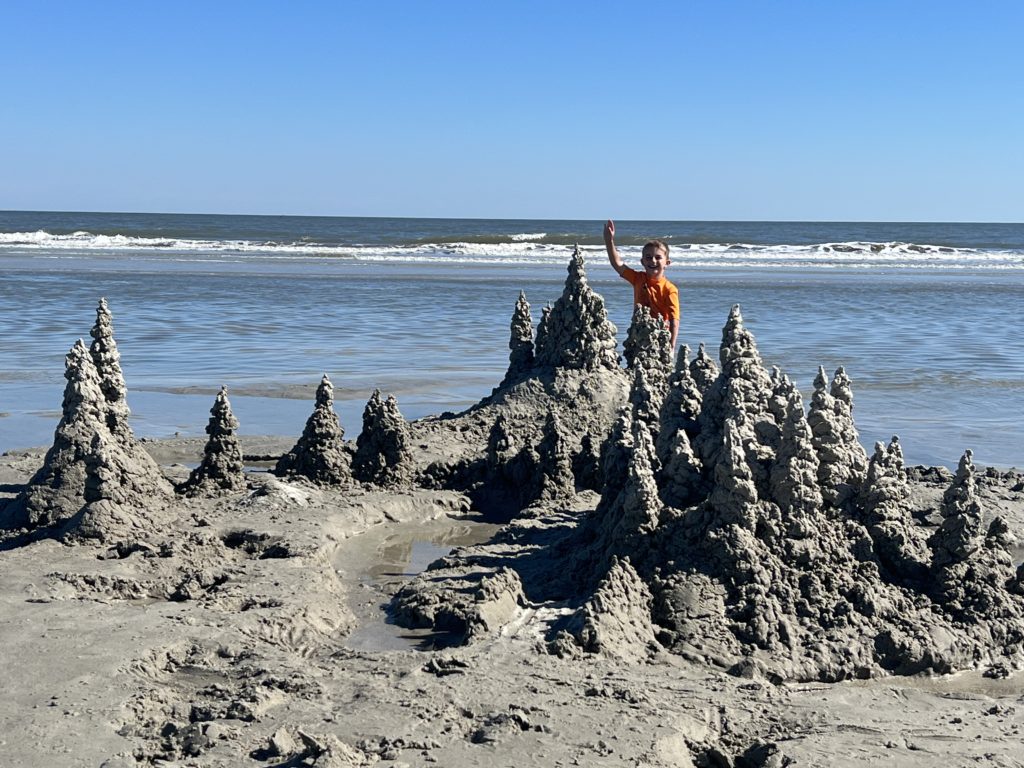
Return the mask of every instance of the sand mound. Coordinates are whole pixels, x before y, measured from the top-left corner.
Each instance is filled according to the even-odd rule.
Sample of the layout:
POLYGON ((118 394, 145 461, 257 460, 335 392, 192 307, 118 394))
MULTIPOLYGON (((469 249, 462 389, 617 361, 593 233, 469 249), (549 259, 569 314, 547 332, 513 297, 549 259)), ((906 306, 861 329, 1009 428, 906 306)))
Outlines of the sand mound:
POLYGON ((652 597, 648 587, 633 568, 627 556, 622 559, 614 558, 610 568, 595 590, 575 615, 569 629, 561 630, 548 647, 551 652, 561 655, 573 655, 580 649, 589 653, 606 653, 615 658, 637 661, 647 658, 656 646, 655 634, 651 619, 652 597))

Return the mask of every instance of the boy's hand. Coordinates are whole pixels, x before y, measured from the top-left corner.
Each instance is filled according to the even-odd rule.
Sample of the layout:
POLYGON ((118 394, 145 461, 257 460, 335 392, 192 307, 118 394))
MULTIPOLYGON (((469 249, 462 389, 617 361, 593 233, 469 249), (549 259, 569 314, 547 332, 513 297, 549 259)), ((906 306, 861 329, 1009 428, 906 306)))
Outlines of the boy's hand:
POLYGON ((603 234, 608 258, 611 265, 617 273, 621 275, 625 267, 617 250, 614 242, 615 226, 613 221, 609 219, 605 224, 603 234))

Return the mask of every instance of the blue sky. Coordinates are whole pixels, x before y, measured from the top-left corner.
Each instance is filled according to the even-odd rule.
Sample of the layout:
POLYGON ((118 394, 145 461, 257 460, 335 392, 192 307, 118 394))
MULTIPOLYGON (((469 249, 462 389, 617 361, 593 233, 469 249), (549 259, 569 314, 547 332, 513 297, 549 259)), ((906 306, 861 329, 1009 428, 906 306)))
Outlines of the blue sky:
POLYGON ((648 2, 358 2, 25 2, 0 4, 3 107, 0 111, 0 209, 79 210, 536 218, 981 221, 1024 221, 1024 71, 1019 54, 1024 4, 1015 2, 648 2))

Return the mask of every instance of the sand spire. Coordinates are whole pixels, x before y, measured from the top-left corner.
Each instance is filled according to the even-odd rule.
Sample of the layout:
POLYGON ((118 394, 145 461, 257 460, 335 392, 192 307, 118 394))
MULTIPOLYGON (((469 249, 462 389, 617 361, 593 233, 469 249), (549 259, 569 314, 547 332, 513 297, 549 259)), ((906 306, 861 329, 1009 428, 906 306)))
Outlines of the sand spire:
POLYGON ((868 457, 860 442, 853 418, 853 404, 852 383, 843 366, 839 366, 835 371, 830 390, 830 394, 834 397, 837 430, 846 456, 846 472, 845 481, 851 495, 857 492, 864 481, 866 476, 868 457))
POLYGON ((530 306, 526 299, 525 292, 520 291, 512 317, 511 322, 509 346, 509 366, 503 380, 502 385, 510 383, 516 380, 533 369, 535 361, 533 330, 530 306))
POLYGON ((42 466, 36 473, 9 513, 13 513, 12 523, 32 528, 51 525, 68 519, 83 506, 86 472, 86 458, 92 451, 93 439, 98 431, 106 431, 106 400, 101 389, 100 376, 83 342, 80 338, 65 357, 65 386, 62 408, 62 417, 55 431, 53 444, 47 452, 42 466))
POLYGON ((493 423, 489 432, 485 453, 487 468, 492 481, 504 483, 518 489, 526 487, 532 470, 525 465, 533 463, 523 459, 522 445, 514 431, 512 419, 502 411, 493 423))
POLYGON ((113 333, 112 315, 105 299, 101 298, 96 309, 96 321, 89 334, 93 339, 89 352, 95 366, 104 400, 105 424, 112 437, 126 454, 125 459, 131 465, 131 474, 140 479, 147 476, 152 491, 160 497, 169 498, 173 492, 171 485, 163 476, 156 463, 137 441, 128 421, 130 410, 127 404, 127 388, 120 363, 120 354, 113 333))
POLYGON ((866 481, 862 493, 862 517, 872 538, 877 557, 897 578, 909 580, 921 579, 930 560, 926 552, 923 539, 912 518, 909 500, 910 491, 907 482, 902 450, 898 436, 894 436, 888 446, 878 441, 869 464, 866 481))
POLYGON ((190 497, 214 496, 244 489, 246 485, 241 451, 236 434, 239 423, 233 413, 227 395, 227 388, 222 386, 215 398, 205 430, 208 436, 201 462, 192 472, 179 491, 190 497))
POLYGON ((549 650, 560 655, 574 655, 575 646, 587 653, 602 654, 626 661, 642 661, 657 647, 651 616, 653 598, 647 585, 632 566, 628 557, 614 557, 610 567, 590 598, 582 606, 564 631, 552 642, 549 650))
POLYGON ((408 427, 393 395, 382 400, 379 390, 375 388, 364 410, 362 431, 357 439, 356 451, 352 463, 352 474, 358 481, 387 486, 401 484, 411 476, 408 427))
POLYGON ((100 379, 100 386, 106 402, 106 424, 111 433, 119 440, 128 444, 135 441, 128 423, 130 412, 127 402, 127 389, 120 363, 120 355, 113 334, 112 316, 105 298, 101 298, 97 306, 95 323, 90 333, 93 340, 89 350, 100 379))
POLYGON ((719 373, 718 367, 712 358, 707 354, 704 343, 700 343, 698 347, 697 353, 690 365, 690 373, 698 390, 701 394, 705 393, 718 377, 719 373))
POLYGON ((652 439, 656 439, 658 435, 660 409, 663 398, 664 389, 651 382, 651 378, 643 367, 638 366, 632 369, 632 381, 629 396, 629 403, 633 410, 634 421, 641 423, 646 427, 652 439))
POLYGON ((343 485, 352 480, 349 455, 344 446, 344 433, 334 408, 333 385, 325 373, 316 391, 314 408, 306 423, 302 434, 294 447, 280 458, 273 472, 280 476, 301 476, 321 485, 343 485))
POLYGON ((661 388, 665 387, 673 365, 671 343, 671 337, 666 323, 652 313, 648 307, 637 305, 634 310, 623 348, 623 352, 628 368, 643 368, 647 373, 652 385, 661 388))
POLYGON ((684 430, 689 438, 697 433, 702 397, 689 368, 689 347, 683 344, 678 352, 674 371, 669 380, 666 395, 659 414, 659 423, 656 453, 663 465, 667 463, 677 441, 678 430, 684 430))
POLYGON ((954 479, 944 493, 941 506, 943 522, 929 541, 932 550, 931 571, 931 591, 934 598, 953 619, 968 626, 975 637, 989 645, 995 642, 1021 641, 1020 625, 1024 618, 1024 602, 1020 598, 1023 592, 1020 576, 1024 568, 1015 571, 1009 548, 1008 528, 1002 518, 996 516, 983 534, 981 505, 977 497, 972 452, 967 450, 961 458, 954 479))
POLYGON ((663 467, 659 479, 662 500, 667 504, 681 509, 700 500, 707 494, 707 484, 702 477, 702 465, 694 452, 685 429, 680 429, 676 433, 667 455, 662 459, 663 467))
POLYGON ((929 542, 933 550, 932 561, 932 570, 938 570, 945 566, 964 561, 978 550, 982 544, 982 510, 976 496, 972 451, 968 450, 962 456, 952 483, 944 492, 941 505, 942 523, 929 542))
POLYGON ((785 378, 782 390, 788 393, 779 448, 770 472, 771 498, 779 507, 794 533, 804 536, 811 533, 809 518, 821 510, 823 501, 817 478, 818 459, 813 447, 810 428, 804 413, 802 399, 798 390, 785 378))
POLYGON ((758 500, 758 494, 746 455, 744 440, 746 423, 741 415, 737 417, 728 417, 723 427, 723 445, 713 471, 713 488, 708 499, 719 523, 734 523, 749 529, 755 528, 757 521, 755 506, 758 500))
POLYGON ((811 429, 812 442, 818 457, 818 470, 817 477, 825 500, 834 506, 851 496, 846 483, 848 475, 848 460, 836 414, 835 398, 828 391, 828 378, 824 368, 820 366, 814 381, 814 388, 808 415, 808 422, 811 429))
POLYGON ((536 491, 533 495, 533 500, 546 500, 563 499, 575 495, 575 480, 572 467, 572 462, 563 428, 555 411, 549 411, 545 421, 541 440, 537 448, 536 491))
POLYGON ((538 365, 548 368, 566 368, 590 370, 602 367, 612 369, 619 367, 616 349, 616 327, 608 320, 603 298, 591 289, 586 278, 582 253, 576 246, 568 267, 568 275, 562 295, 549 310, 545 309, 537 334, 536 359, 538 365))
POLYGON ((726 461, 735 461, 738 450, 745 458, 751 478, 761 498, 768 496, 768 473, 780 432, 770 407, 772 381, 764 367, 753 336, 744 326, 739 305, 734 305, 723 328, 720 350, 721 371, 704 393, 699 418, 699 432, 693 442, 694 449, 701 462, 717 476, 716 466, 723 457, 726 422, 731 423, 736 433, 733 437, 732 455, 726 461))
POLYGON ((594 521, 598 549, 608 556, 615 554, 630 554, 643 557, 643 545, 638 543, 657 528, 662 504, 659 497, 652 467, 654 449, 648 430, 640 423, 632 422, 631 456, 626 473, 625 483, 613 503, 595 512, 594 521))
POLYGON ((601 497, 596 514, 599 518, 608 507, 620 503, 618 497, 625 487, 632 458, 633 439, 632 434, 633 419, 631 407, 622 407, 607 437, 601 445, 599 459, 601 482, 601 497))

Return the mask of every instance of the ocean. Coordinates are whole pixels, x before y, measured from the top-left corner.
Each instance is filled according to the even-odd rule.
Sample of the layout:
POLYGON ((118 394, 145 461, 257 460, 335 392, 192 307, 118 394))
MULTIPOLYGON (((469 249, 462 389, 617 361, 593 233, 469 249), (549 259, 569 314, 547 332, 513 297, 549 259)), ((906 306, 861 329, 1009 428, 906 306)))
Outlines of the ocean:
MULTIPOLYGON (((374 387, 395 395, 406 418, 464 409, 492 391, 508 365, 509 320, 520 289, 526 292, 536 324, 543 306, 560 295, 573 243, 584 249, 589 283, 601 294, 622 339, 629 322, 631 291, 606 264, 599 221, 430 219, 21 212, 0 212, 0 318, 6 331, 0 347, 0 451, 48 445, 60 414, 64 356, 77 338, 87 339, 101 295, 110 303, 136 431, 139 436, 203 435, 214 393, 225 384, 243 434, 300 435, 320 376, 327 372, 336 386, 336 406, 348 438, 361 429, 361 411, 374 387)), ((668 275, 680 288, 683 315, 679 342, 716 351, 729 307, 738 302, 767 365, 778 365, 808 396, 819 364, 830 373, 841 364, 853 378, 856 422, 865 447, 899 434, 908 462, 954 466, 966 447, 980 464, 1024 467, 1024 341, 1016 313, 1024 303, 1024 224, 616 221, 618 243, 627 263, 637 265, 643 241, 659 236, 672 246, 668 275)))

